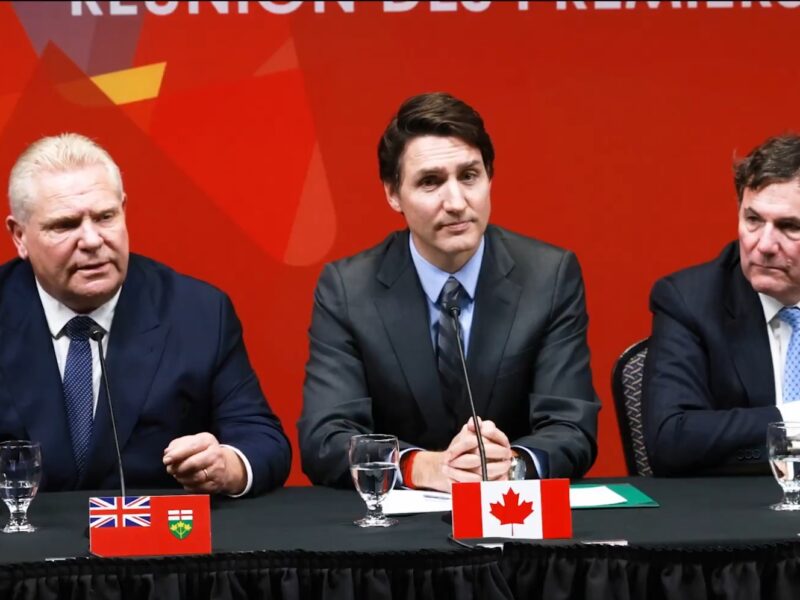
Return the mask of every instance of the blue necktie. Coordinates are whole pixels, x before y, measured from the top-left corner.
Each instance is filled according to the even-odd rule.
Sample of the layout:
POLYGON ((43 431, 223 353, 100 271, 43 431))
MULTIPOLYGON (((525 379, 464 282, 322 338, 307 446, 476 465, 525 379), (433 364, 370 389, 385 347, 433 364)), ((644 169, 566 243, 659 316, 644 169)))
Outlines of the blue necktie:
POLYGON ((65 326, 64 330, 70 341, 64 373, 63 386, 73 451, 79 473, 83 473, 86 464, 93 423, 93 398, 92 355, 89 338, 89 330, 95 323, 91 318, 83 316, 73 317, 65 326))
POLYGON ((800 400, 800 310, 796 307, 784 307, 779 311, 778 315, 780 319, 792 327, 792 333, 787 351, 784 369, 783 394, 783 402, 791 402, 800 400))

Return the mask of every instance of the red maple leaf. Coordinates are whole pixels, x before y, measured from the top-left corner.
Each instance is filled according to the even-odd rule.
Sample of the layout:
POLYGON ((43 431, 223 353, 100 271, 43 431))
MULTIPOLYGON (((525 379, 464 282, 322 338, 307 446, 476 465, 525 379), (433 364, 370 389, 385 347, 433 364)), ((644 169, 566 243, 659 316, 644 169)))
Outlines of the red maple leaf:
POLYGON ((513 524, 524 524, 526 518, 533 513, 532 502, 528 501, 521 502, 518 494, 511 488, 502 496, 505 503, 499 502, 490 503, 490 513, 498 519, 501 525, 506 524, 511 524, 513 537, 513 524))

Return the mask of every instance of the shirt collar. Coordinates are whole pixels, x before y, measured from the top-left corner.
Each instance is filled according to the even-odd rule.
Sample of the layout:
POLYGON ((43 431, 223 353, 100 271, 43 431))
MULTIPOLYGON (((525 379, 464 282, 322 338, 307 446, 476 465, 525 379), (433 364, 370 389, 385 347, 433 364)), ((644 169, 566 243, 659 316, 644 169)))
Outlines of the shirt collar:
POLYGON ((479 247, 473 255, 460 270, 452 274, 442 270, 427 261, 418 251, 415 246, 412 235, 409 235, 409 246, 412 259, 424 291, 429 300, 435 304, 447 279, 452 276, 456 278, 469 296, 470 300, 474 299, 477 282, 482 262, 485 245, 485 236, 482 236, 479 247))
MULTIPOLYGON (((760 299, 765 318, 767 323, 771 323, 781 309, 785 306, 776 299, 768 295, 762 293, 758 293, 759 299, 760 299)), ((799 304, 794 306, 800 306, 799 304)))
MULTIPOLYGON (((51 335, 54 339, 60 337, 66 323, 78 314, 53 297, 45 291, 36 279, 37 289, 51 335)), ((121 286, 110 300, 85 316, 88 316, 107 332, 109 332, 121 290, 121 286)))

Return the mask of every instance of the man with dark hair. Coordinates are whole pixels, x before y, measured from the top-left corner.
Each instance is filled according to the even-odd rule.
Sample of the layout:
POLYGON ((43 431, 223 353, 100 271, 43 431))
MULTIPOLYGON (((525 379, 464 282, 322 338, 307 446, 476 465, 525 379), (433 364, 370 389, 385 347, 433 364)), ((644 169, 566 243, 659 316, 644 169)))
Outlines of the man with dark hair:
POLYGON ((643 394, 644 434, 655 475, 674 475, 690 473, 737 473, 767 470, 766 435, 767 423, 783 420, 800 421, 800 223, 800 135, 789 134, 767 140, 734 166, 739 209, 738 242, 729 243, 715 260, 678 272, 656 282, 651 293, 653 325, 645 371, 643 394))
POLYGON ((479 114, 462 101, 444 93, 415 96, 404 102, 379 141, 378 153, 381 179, 389 206, 404 216, 409 229, 393 233, 375 248, 325 266, 315 293, 302 415, 298 424, 303 469, 315 484, 350 486, 347 449, 351 435, 372 432, 396 434, 401 442, 401 471, 405 485, 448 491, 452 482, 480 480, 478 450, 456 344, 458 332, 445 306, 457 307, 468 372, 486 449, 489 479, 582 476, 596 457, 596 424, 599 405, 592 384, 586 335, 588 323, 580 268, 572 253, 488 224, 494 151, 479 114))

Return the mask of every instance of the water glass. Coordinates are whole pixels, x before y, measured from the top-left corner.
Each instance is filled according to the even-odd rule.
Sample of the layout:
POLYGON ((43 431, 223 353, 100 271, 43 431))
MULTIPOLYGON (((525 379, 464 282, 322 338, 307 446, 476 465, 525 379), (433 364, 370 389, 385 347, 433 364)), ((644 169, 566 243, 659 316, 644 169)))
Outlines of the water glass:
POLYGON ((8 524, 1 530, 5 533, 22 532, 32 532, 36 529, 27 521, 27 510, 38 490, 41 477, 41 453, 40 444, 28 441, 16 440, 0 443, 0 495, 10 511, 10 518, 8 524))
POLYGON ((367 505, 367 513, 365 517, 353 522, 360 527, 388 527, 396 524, 397 520, 386 517, 383 513, 382 504, 386 497, 393 487, 397 476, 399 457, 399 445, 396 436, 380 434, 353 435, 349 444, 349 463, 355 487, 367 505))
POLYGON ((791 511, 800 510, 800 422, 777 422, 768 424, 767 433, 767 445, 770 464, 774 475, 783 490, 783 497, 780 503, 771 505, 771 509, 781 511, 791 511))

